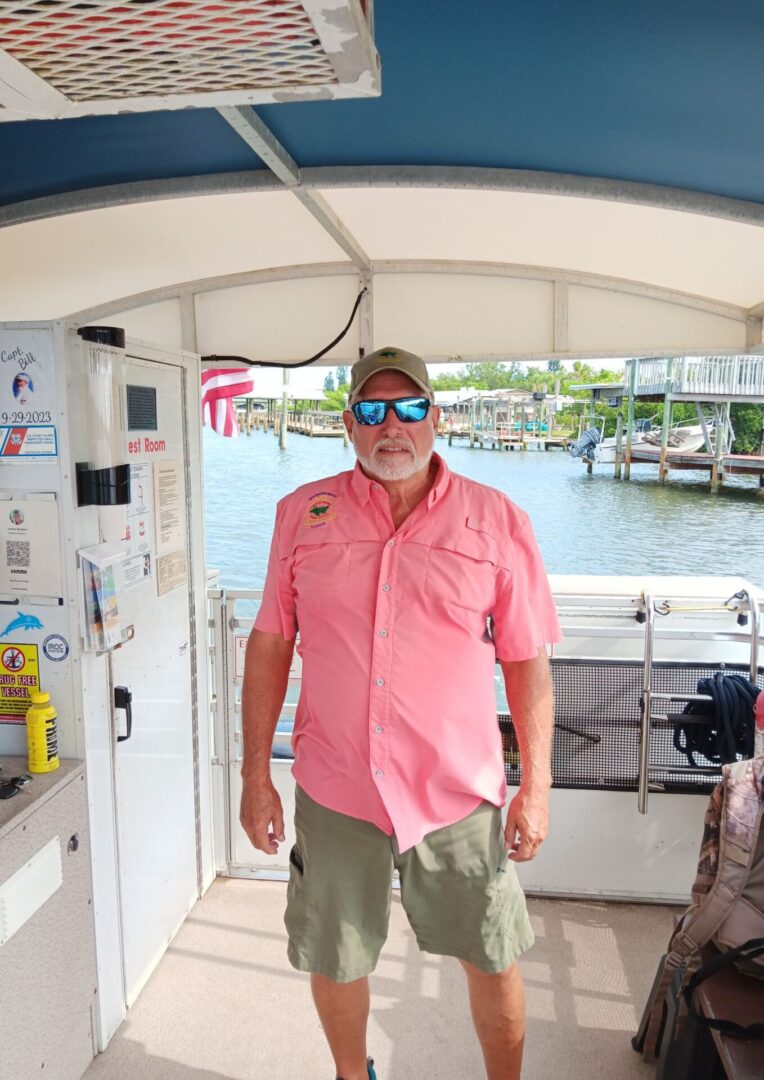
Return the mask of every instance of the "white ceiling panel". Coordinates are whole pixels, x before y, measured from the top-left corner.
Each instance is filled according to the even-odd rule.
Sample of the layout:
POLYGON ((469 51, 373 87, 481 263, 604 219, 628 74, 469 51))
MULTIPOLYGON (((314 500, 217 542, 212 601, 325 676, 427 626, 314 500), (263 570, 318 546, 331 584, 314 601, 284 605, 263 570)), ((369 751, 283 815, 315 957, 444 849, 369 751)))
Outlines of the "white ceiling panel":
POLYGON ((191 198, 129 205, 37 221, 0 230, 0 320, 49 318, 61 316, 115 299, 189 280, 307 262, 344 261, 346 256, 293 196, 286 191, 191 198))
MULTIPOLYGON (((196 297, 197 350, 204 355, 239 355, 253 360, 298 362, 314 355, 334 339, 347 323, 358 293, 357 277, 342 277, 269 283, 210 292, 196 297)), ((358 322, 357 318, 345 337, 326 357, 326 362, 351 363, 358 357, 358 322)))
POLYGON ((764 228, 689 213, 583 198, 512 192, 441 189, 331 189, 322 193, 373 259, 401 259, 476 260, 564 268, 654 284, 747 307, 764 300, 764 228))
POLYGON ((374 280, 374 317, 375 345, 394 344, 428 356, 443 356, 524 353, 533 354, 553 351, 553 284, 546 282, 461 275, 377 274, 374 280))

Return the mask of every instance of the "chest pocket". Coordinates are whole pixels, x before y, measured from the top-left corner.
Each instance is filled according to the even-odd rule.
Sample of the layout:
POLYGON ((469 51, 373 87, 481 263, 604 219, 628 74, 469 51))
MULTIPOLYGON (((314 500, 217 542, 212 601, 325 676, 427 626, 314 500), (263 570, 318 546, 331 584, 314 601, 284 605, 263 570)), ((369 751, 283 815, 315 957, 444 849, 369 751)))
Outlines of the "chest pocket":
POLYGON ((494 603, 496 570, 500 567, 506 567, 507 560, 495 531, 481 520, 470 517, 462 525, 434 539, 430 549, 424 588, 429 597, 440 603, 466 609, 487 617, 494 603))
POLYGON ((314 543, 298 544, 293 553, 292 575, 298 614, 301 609, 325 608, 327 604, 335 602, 346 593, 349 586, 350 544, 345 542, 314 543))

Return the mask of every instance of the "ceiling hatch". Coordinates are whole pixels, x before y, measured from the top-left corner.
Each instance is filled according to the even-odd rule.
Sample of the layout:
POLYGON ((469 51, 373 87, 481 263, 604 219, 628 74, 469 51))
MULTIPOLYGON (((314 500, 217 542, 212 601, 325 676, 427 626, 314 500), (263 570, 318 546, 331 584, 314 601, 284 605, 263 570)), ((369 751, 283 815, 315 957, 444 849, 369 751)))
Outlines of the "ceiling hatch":
POLYGON ((216 0, 17 0, 0 0, 0 120, 71 117, 122 112, 371 96, 380 94, 379 59, 371 36, 371 0, 216 0))

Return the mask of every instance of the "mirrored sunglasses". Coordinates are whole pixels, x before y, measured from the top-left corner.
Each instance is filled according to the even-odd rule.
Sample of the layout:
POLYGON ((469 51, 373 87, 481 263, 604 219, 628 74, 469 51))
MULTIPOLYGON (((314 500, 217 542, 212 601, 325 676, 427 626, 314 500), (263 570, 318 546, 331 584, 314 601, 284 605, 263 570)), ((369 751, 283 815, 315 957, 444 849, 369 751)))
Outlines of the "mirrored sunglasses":
POLYGON ((379 425, 385 421, 388 411, 393 409, 399 421, 406 423, 412 423, 421 421, 427 416, 431 403, 426 397, 409 397, 393 400, 369 400, 356 402, 351 408, 354 416, 358 423, 364 425, 379 425))

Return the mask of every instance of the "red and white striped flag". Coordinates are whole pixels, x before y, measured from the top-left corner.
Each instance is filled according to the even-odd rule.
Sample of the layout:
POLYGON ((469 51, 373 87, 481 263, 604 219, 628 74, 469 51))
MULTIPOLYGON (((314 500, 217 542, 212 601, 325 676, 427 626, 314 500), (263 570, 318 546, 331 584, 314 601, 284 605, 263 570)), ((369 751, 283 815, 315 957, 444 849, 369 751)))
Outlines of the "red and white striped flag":
POLYGON ((233 401, 234 397, 249 393, 254 387, 254 375, 247 369, 203 369, 201 373, 202 394, 201 398, 203 423, 209 426, 219 434, 228 437, 236 437, 239 433, 233 401))

